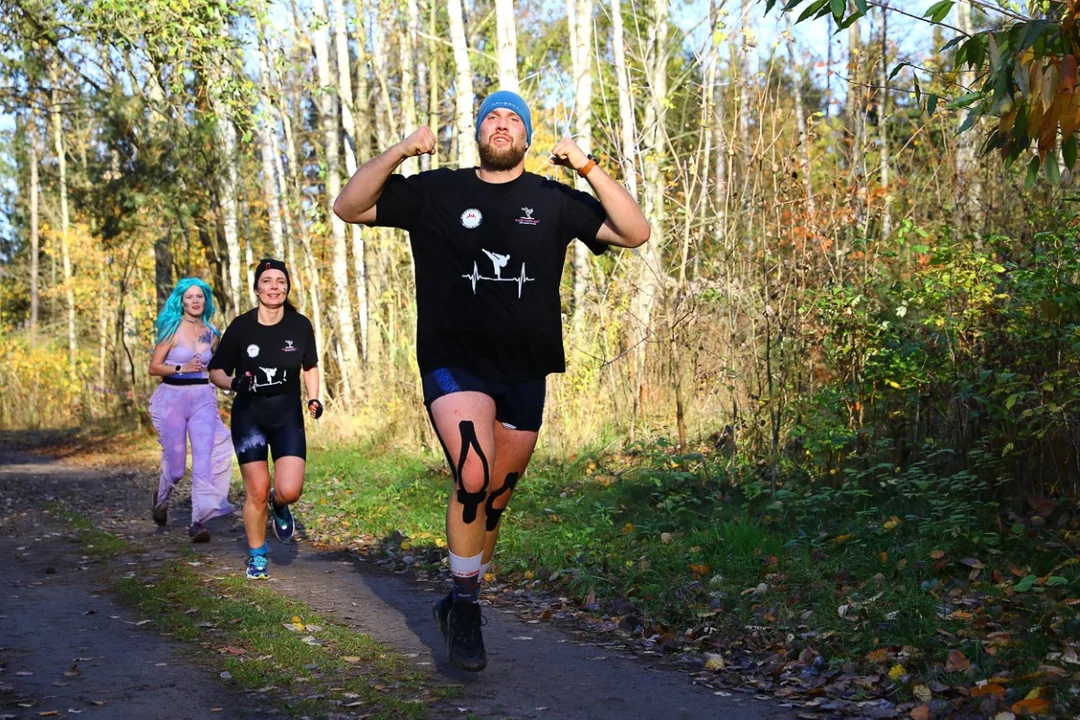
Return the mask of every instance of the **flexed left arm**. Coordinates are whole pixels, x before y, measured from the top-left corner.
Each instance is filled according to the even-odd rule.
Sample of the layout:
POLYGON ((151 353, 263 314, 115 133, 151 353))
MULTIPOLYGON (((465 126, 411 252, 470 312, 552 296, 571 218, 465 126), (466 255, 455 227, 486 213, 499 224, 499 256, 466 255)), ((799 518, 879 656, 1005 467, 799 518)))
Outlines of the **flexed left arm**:
POLYGON ((583 152, 573 139, 567 135, 554 147, 549 158, 552 164, 568 167, 576 171, 585 170, 585 176, 601 204, 607 216, 596 237, 596 241, 617 246, 631 248, 639 247, 649 239, 651 231, 649 224, 637 203, 622 185, 609 176, 606 172, 583 152))

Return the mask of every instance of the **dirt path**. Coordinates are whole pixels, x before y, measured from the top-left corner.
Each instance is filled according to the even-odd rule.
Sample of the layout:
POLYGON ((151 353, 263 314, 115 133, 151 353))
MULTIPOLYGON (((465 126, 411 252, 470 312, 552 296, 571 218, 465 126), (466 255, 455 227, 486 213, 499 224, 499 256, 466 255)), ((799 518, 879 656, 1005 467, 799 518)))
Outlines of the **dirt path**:
MULTIPOLYGON (((43 507, 52 497, 78 509, 98 526, 132 542, 154 559, 187 550, 185 509, 174 506, 167 529, 157 530, 147 515, 153 473, 136 469, 85 470, 0 447, 0 501, 5 517, 18 519, 0 526, 0 557, 16 557, 16 573, 4 581, 5 605, 0 621, 0 663, 7 664, 0 676, 0 713, 30 718, 45 710, 81 709, 87 714, 68 717, 248 717, 231 711, 238 707, 255 711, 257 699, 235 693, 178 655, 175 645, 146 628, 133 626, 128 615, 95 591, 96 573, 62 536, 29 537, 28 527, 41 527, 43 507), (18 708, 16 695, 38 699, 33 709, 18 708), (63 676, 76 663, 79 676, 63 676), (104 706, 87 705, 88 700, 108 700, 104 706), (154 708, 169 707, 169 713, 156 716, 154 708), (152 706, 137 706, 150 694, 152 706), (34 675, 15 675, 21 667, 34 675)), ((692 685, 690 674, 648 664, 609 643, 532 620, 526 608, 501 600, 486 609, 485 639, 491 662, 484 673, 465 673, 448 666, 443 642, 431 618, 431 604, 446 588, 425 578, 390 574, 350 555, 321 552, 303 543, 283 545, 271 539, 272 588, 403 652, 444 682, 463 686, 464 694, 449 707, 431 707, 433 717, 604 719, 659 718, 666 720, 792 718, 794 711, 740 692, 729 693, 692 685)), ((213 542, 195 547, 208 569, 220 574, 241 572, 245 554, 242 530, 237 520, 223 519, 212 523, 213 542)))

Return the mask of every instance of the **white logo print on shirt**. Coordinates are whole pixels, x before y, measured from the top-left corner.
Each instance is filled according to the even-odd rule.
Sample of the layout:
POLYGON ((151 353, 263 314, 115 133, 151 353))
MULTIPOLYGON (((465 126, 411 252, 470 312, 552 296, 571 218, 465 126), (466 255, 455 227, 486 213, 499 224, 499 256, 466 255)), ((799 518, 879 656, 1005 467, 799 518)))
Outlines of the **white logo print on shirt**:
POLYGON ((539 224, 539 220, 532 217, 534 210, 533 208, 523 207, 520 209, 524 212, 524 217, 520 217, 514 220, 517 224, 526 225, 535 225, 539 224))
POLYGON ((261 388, 270 387, 285 384, 287 377, 287 371, 283 371, 281 380, 274 382, 279 368, 267 368, 259 366, 259 369, 266 375, 266 382, 260 383, 258 377, 255 378, 254 388, 256 392, 261 388))
POLYGON ((463 212, 460 219, 463 226, 468 229, 473 229, 479 226, 482 221, 482 214, 478 209, 470 208, 463 212))
POLYGON ((285 340, 286 346, 282 348, 282 352, 293 352, 297 350, 292 340, 285 340))
POLYGON ((259 346, 255 344, 250 344, 246 350, 247 354, 250 358, 254 358, 258 356, 260 352, 259 346))
POLYGON ((523 283, 535 281, 535 278, 527 277, 525 263, 522 263, 518 277, 508 278, 501 277, 501 271, 508 263, 510 256, 489 251, 481 248, 493 264, 495 277, 486 277, 480 274, 476 260, 471 274, 462 274, 463 278, 470 280, 473 292, 475 296, 478 281, 501 282, 513 282, 518 284, 518 298, 521 299, 523 283))

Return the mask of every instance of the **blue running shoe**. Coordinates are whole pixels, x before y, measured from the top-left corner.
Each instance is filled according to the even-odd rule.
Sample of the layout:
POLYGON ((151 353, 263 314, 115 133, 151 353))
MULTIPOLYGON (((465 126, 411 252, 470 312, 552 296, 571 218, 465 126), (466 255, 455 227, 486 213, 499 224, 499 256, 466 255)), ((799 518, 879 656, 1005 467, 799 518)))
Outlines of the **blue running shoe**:
POLYGON ((274 533, 278 540, 282 542, 289 542, 293 536, 294 530, 294 522, 293 517, 288 505, 280 507, 275 506, 274 497, 274 490, 272 489, 269 496, 269 509, 274 533))
POLYGON ((266 554, 259 554, 257 555, 250 555, 246 571, 246 577, 249 579, 259 579, 268 580, 268 575, 267 565, 268 563, 266 554))

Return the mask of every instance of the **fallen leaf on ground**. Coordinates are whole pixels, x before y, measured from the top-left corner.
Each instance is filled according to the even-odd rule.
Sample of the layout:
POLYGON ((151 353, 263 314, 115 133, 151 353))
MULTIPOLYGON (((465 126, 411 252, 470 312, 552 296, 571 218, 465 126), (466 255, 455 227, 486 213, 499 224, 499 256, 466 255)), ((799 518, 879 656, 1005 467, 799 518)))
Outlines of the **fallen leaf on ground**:
POLYGON ((930 720, 931 715, 929 705, 923 704, 911 710, 909 716, 914 720, 930 720))
POLYGON ((980 697, 985 695, 989 695, 995 697, 1000 697, 1004 695, 1007 689, 999 684, 989 683, 980 687, 973 687, 970 692, 971 697, 980 697))
POLYGON ((726 664, 722 655, 713 653, 706 653, 705 656, 706 659, 705 664, 706 669, 713 671, 718 671, 724 669, 726 664))
POLYGON ((913 691, 914 696, 919 700, 925 703, 929 703, 932 699, 932 693, 927 685, 918 684, 914 686, 913 691))
POLYGON ((1041 698, 1032 698, 1019 701, 1013 704, 1010 709, 1013 713, 1024 714, 1042 714, 1049 713, 1051 708, 1051 701, 1041 698))
POLYGON ((960 650, 949 650, 947 662, 944 669, 948 672, 966 672, 970 667, 970 662, 960 650))

